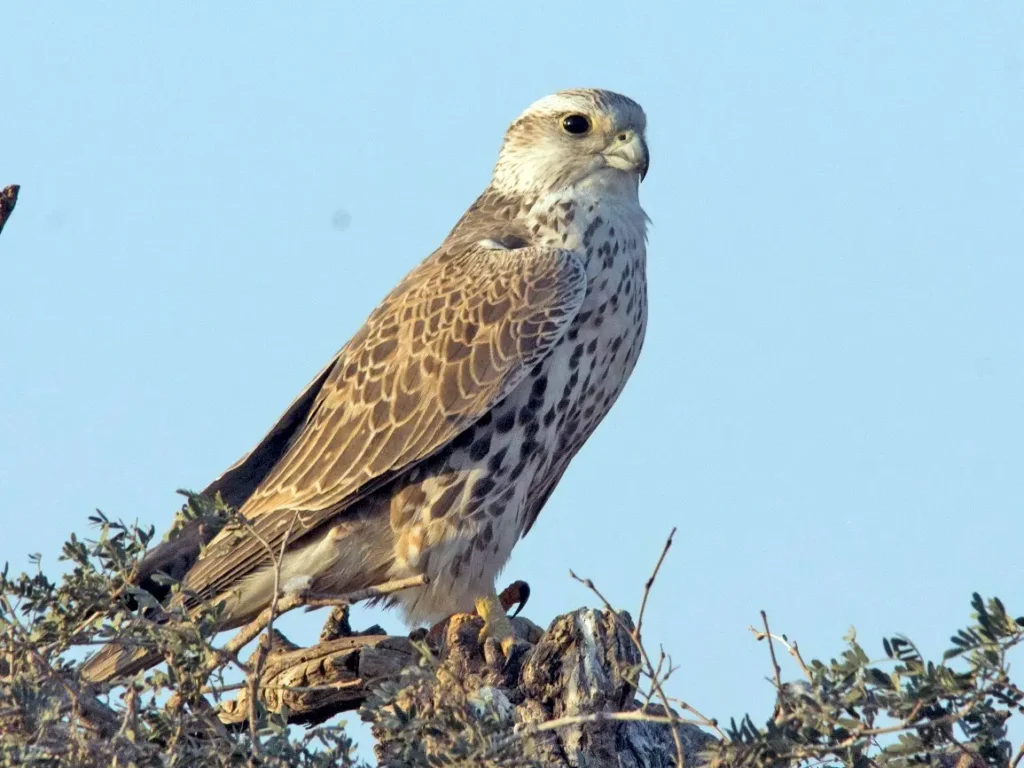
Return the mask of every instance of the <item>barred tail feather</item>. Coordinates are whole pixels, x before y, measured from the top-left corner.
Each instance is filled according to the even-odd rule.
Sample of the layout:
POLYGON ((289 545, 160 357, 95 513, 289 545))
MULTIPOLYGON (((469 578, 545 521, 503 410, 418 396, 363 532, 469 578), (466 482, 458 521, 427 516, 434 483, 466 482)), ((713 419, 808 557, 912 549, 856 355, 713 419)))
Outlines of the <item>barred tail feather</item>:
POLYGON ((162 654, 150 648, 139 647, 127 648, 116 643, 112 643, 105 646, 87 660, 81 670, 82 679, 90 683, 102 683, 116 678, 127 677, 147 668, 154 666, 162 660, 162 654))

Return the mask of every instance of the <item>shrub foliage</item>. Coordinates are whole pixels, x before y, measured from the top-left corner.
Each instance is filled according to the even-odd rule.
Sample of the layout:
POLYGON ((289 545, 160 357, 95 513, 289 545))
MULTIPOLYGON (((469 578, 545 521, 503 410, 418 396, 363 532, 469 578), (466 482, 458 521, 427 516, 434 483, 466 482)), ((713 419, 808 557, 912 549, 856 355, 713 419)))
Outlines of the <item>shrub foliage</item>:
MULTIPOLYGON (((94 541, 72 537, 63 547, 61 576, 48 576, 33 557, 34 572, 12 575, 6 565, 0 577, 0 766, 357 766, 353 745, 339 723, 303 729, 288 725, 288 714, 250 703, 247 724, 227 727, 217 716, 217 703, 242 687, 251 666, 213 642, 216 608, 190 616, 161 605, 132 582, 138 561, 153 539, 153 529, 112 521, 99 512, 92 519, 100 532, 94 541), (166 663, 119 686, 92 686, 80 679, 80 662, 101 644, 113 639, 159 649, 166 663)), ((999 600, 973 595, 971 624, 953 634, 949 650, 939 660, 926 660, 912 641, 900 635, 883 639, 874 658, 851 630, 840 657, 827 661, 805 660, 796 642, 770 630, 766 616, 753 634, 766 645, 777 696, 774 712, 766 720, 747 715, 724 726, 675 698, 668 701, 680 715, 666 716, 664 707, 645 707, 658 727, 673 728, 675 722, 701 725, 716 737, 710 748, 690 759, 717 766, 842 765, 857 768, 908 768, 916 765, 1017 766, 1024 752, 1012 749, 1007 730, 1008 719, 1022 711, 1024 692, 1011 680, 1008 655, 1024 638, 1024 618, 1014 618, 999 600), (803 678, 782 681, 778 656, 791 654, 803 678)), ((363 705, 362 717, 394 732, 388 762, 397 765, 536 766, 530 733, 512 738, 506 713, 487 711, 477 690, 421 721, 416 710, 402 709, 434 675, 430 654, 426 652, 418 668, 382 685, 363 705)), ((170 536, 196 515, 237 525, 226 507, 190 495, 170 536)), ((670 659, 650 671, 656 683, 673 669, 670 659)), ((599 719, 601 727, 617 727, 613 717, 599 719)))

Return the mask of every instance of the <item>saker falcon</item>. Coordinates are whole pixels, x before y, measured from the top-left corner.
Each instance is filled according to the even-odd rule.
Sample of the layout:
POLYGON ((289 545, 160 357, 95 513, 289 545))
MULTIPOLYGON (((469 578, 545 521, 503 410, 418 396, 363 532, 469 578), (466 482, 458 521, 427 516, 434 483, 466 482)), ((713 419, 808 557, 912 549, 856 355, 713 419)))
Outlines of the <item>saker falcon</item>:
MULTIPOLYGON (((263 440, 205 491, 218 492, 247 519, 258 536, 229 525, 200 552, 202 534, 196 529, 153 550, 141 564, 141 584, 164 597, 151 575, 161 571, 179 579, 199 599, 224 603, 223 629, 249 622, 272 602, 275 553, 285 547, 278 582, 285 588, 340 594, 423 573, 430 582, 391 596, 412 626, 475 609, 485 620, 485 632, 509 651, 513 630, 495 592, 495 580, 519 538, 528 532, 570 462, 618 398, 638 359, 646 329, 646 218, 637 193, 649 165, 645 113, 635 101, 610 91, 584 89, 559 92, 533 103, 508 127, 490 183, 438 248, 391 290, 352 338, 292 404, 263 440)), ((85 664, 84 677, 97 681, 131 673, 161 660, 150 652, 107 646, 85 664)))

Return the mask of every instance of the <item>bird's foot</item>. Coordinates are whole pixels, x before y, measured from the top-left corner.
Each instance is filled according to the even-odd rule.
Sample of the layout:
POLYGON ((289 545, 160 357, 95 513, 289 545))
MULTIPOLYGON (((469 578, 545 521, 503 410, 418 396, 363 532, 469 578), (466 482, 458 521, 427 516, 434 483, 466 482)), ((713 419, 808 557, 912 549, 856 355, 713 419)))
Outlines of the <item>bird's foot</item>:
POLYGON ((478 615, 484 620, 484 626, 480 632, 479 638, 481 643, 485 645, 489 638, 498 644, 507 659, 518 642, 513 627, 500 598, 493 591, 488 595, 477 599, 475 603, 478 615))
MULTIPOLYGON (((497 597, 503 611, 508 619, 516 617, 522 610, 530 597, 531 591, 529 584, 521 580, 517 580, 504 589, 497 597), (513 606, 517 606, 515 612, 508 617, 507 613, 513 606)), ((419 640, 425 640, 435 645, 439 644, 444 636, 447 626, 455 614, 451 614, 422 632, 417 632, 409 636, 419 640)), ((485 626, 485 631, 481 633, 481 643, 486 636, 492 636, 485 626)), ((487 616, 480 611, 478 602, 477 607, 478 614, 487 622, 487 616)), ((530 627, 535 626, 530 622, 530 627)))

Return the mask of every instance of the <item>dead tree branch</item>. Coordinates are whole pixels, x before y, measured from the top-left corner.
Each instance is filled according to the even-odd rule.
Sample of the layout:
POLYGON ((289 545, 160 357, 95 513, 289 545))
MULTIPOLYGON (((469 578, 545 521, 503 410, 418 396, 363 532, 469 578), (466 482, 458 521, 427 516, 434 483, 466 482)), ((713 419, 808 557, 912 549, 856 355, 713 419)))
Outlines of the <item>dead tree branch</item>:
MULTIPOLYGON (((397 729, 387 714, 398 709, 415 712, 422 723, 452 711, 460 701, 477 711, 484 696, 506 719, 507 736, 494 749, 505 748, 522 739, 532 739, 543 765, 627 766, 633 768, 666 768, 677 765, 676 738, 680 739, 688 765, 700 764, 699 753, 716 739, 676 714, 638 700, 634 672, 641 659, 631 634, 634 627, 628 613, 583 609, 557 617, 546 632, 522 617, 512 619, 516 632, 531 647, 522 658, 511 661, 489 654, 478 638, 483 623, 476 615, 455 615, 435 643, 428 648, 410 638, 380 634, 333 637, 308 648, 298 648, 278 634, 263 664, 259 693, 262 704, 270 711, 287 711, 289 724, 317 724, 340 712, 361 709, 361 716, 372 723, 382 766, 393 764, 410 738, 422 742, 427 754, 444 754, 448 745, 433 741, 436 727, 410 734, 417 726, 414 720, 397 729), (392 692, 391 702, 381 707, 381 685, 392 692), (410 672, 421 675, 415 685, 407 681, 410 672)), ((240 683, 237 697, 220 705, 217 716, 230 728, 245 728, 250 713, 250 687, 240 683)), ((332 615, 331 624, 347 626, 347 616, 332 615)))
POLYGON ((0 193, 0 233, 14 209, 17 202, 20 186, 15 184, 5 187, 0 193))

